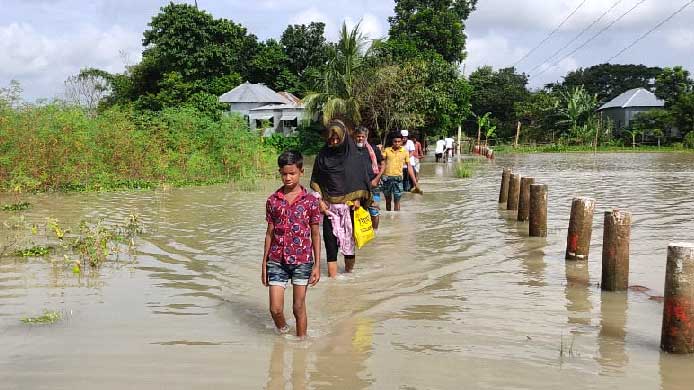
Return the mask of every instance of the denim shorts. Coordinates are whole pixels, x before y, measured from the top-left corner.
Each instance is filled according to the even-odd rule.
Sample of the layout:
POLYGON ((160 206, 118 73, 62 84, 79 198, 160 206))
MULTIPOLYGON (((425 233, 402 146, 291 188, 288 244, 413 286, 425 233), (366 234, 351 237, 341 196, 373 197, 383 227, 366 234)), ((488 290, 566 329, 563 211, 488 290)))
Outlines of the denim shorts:
POLYGON ((395 200, 399 201, 402 195, 403 189, 403 180, 401 176, 382 176, 382 187, 384 195, 388 197, 393 196, 395 200))
POLYGON ((286 288, 289 283, 289 279, 291 279, 293 285, 304 286, 308 285, 314 263, 312 262, 296 265, 286 264, 269 260, 268 259, 266 268, 269 285, 274 286, 279 286, 286 288))

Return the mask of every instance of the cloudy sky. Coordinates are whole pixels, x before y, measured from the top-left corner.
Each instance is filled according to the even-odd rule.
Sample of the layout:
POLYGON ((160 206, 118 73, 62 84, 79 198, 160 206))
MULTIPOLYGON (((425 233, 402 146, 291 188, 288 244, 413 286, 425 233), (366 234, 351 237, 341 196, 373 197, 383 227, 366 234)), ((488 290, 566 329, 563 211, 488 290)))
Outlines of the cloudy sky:
MULTIPOLYGON (((487 64, 497 68, 517 64, 518 69, 531 75, 530 87, 538 87, 548 82, 558 80, 569 70, 605 62, 692 0, 479 0, 478 8, 467 22, 468 56, 463 68, 468 74, 479 66, 487 64)), ((48 98, 61 95, 64 80, 84 67, 97 67, 113 72, 123 71, 125 65, 140 61, 142 33, 148 22, 167 1, 159 0, 0 0, 0 86, 7 86, 12 79, 20 81, 26 99, 48 98)), ((326 22, 328 39, 335 39, 339 24, 345 19, 349 25, 361 19, 363 28, 372 38, 384 37, 388 30, 387 17, 393 14, 394 0, 198 0, 199 7, 210 12, 216 17, 228 18, 244 25, 261 39, 279 37, 287 24, 321 21, 326 22)), ((694 3, 689 6, 611 62, 616 63, 640 63, 653 66, 682 65, 694 72, 694 3)))

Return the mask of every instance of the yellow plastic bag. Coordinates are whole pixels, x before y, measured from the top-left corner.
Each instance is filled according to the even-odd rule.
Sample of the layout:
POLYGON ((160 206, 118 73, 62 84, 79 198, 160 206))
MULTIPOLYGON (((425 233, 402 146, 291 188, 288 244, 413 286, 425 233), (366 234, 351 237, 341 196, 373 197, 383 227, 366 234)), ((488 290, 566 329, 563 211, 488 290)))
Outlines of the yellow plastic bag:
POLYGON ((354 213, 354 235, 357 247, 360 248, 367 244, 371 240, 375 237, 375 233, 372 224, 370 213, 366 210, 360 206, 354 213))

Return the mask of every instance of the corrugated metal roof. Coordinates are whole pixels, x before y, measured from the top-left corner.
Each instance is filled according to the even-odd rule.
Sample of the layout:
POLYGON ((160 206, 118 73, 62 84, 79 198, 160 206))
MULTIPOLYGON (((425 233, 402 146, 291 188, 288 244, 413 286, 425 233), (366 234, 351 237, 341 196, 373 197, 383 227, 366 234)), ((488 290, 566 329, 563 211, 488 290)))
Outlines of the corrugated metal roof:
POLYGON ((609 108, 645 107, 664 107, 664 101, 660 100, 651 92, 643 88, 636 88, 627 91, 619 95, 612 100, 606 103, 597 110, 601 110, 609 108))
POLYGON ((287 103, 286 99, 275 92, 273 90, 262 84, 251 84, 247 82, 218 97, 221 103, 287 103))
POLYGON ((305 106, 301 105, 289 104, 280 104, 278 105, 272 104, 263 106, 251 109, 248 111, 254 111, 275 110, 303 110, 305 106))
POLYGON ((278 92, 277 94, 284 98, 288 103, 299 104, 301 104, 301 99, 300 99, 290 92, 282 91, 283 92, 278 92))

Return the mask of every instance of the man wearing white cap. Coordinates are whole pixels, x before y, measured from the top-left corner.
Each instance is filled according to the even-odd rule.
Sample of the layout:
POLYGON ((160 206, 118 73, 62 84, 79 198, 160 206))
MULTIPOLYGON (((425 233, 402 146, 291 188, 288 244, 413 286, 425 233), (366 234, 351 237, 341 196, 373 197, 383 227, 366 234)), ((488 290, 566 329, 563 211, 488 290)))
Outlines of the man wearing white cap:
MULTIPOLYGON (((401 135, 403 140, 404 148, 409 154, 410 158, 410 163, 414 168, 413 160, 416 147, 413 141, 409 139, 409 130, 401 130, 401 135)), ((403 191, 408 192, 411 190, 412 186, 408 173, 408 166, 405 164, 403 167, 403 191)))

